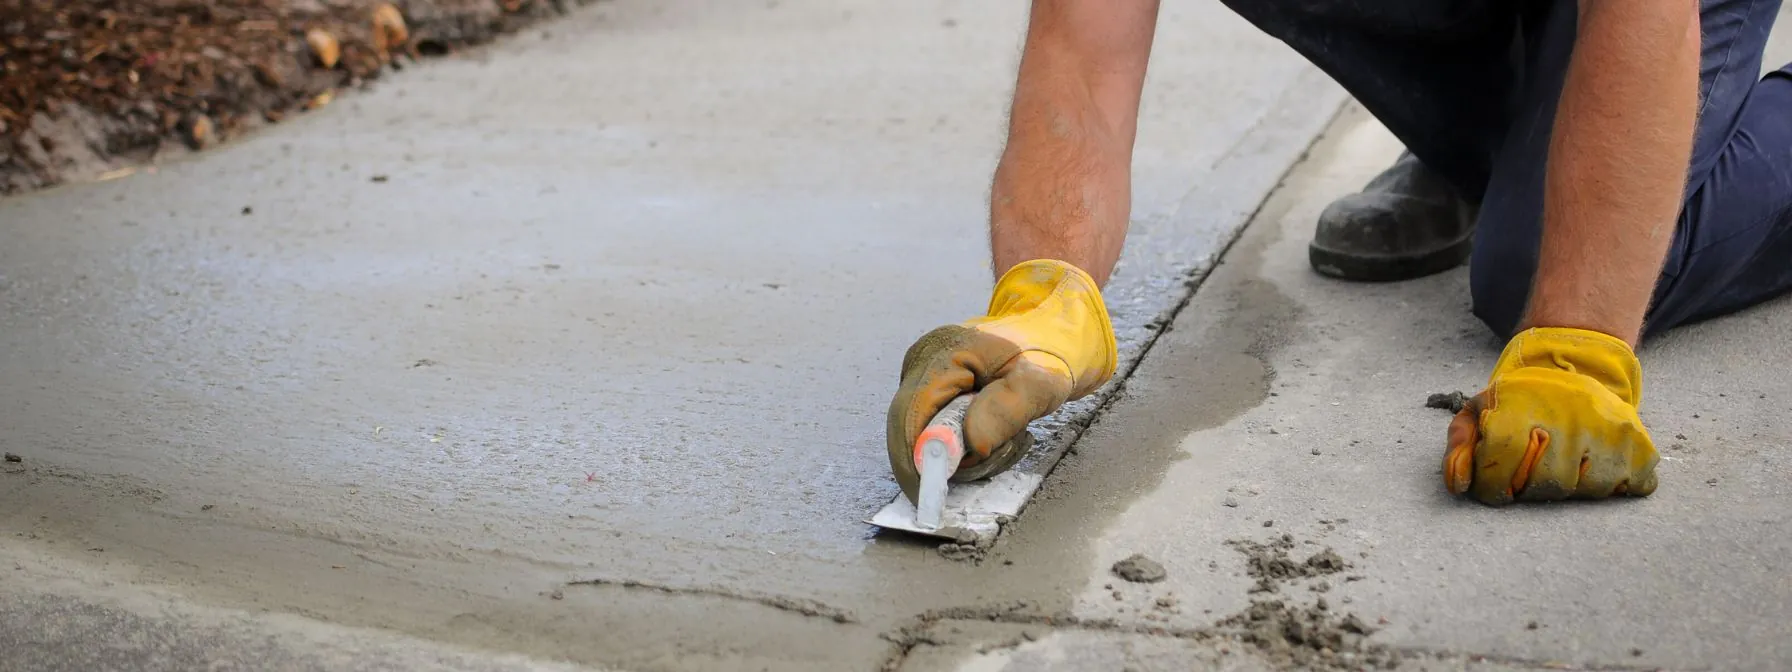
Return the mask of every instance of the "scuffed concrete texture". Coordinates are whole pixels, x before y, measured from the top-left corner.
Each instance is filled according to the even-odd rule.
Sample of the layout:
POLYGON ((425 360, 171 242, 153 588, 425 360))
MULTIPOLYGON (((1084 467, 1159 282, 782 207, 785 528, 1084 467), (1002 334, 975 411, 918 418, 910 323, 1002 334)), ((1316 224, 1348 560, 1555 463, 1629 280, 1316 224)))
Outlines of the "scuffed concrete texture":
MULTIPOLYGON (((1129 670, 1135 672, 1164 672, 1198 670, 1217 672, 1263 672, 1286 669, 1248 644, 1232 639, 1198 633, 1154 634, 1116 629, 1066 628, 949 621, 934 626, 925 642, 911 650, 900 668, 903 672, 1030 672, 1042 670, 1129 670)), ((1490 660, 1483 656, 1407 652, 1392 669, 1398 672, 1509 672, 1575 668, 1559 664, 1528 664, 1516 661, 1490 660)))
POLYGON ((952 670, 960 672, 1016 672, 1038 670, 1132 670, 1143 672, 1182 670, 1211 670, 1215 672, 1255 672, 1273 669, 1266 660, 1235 643, 1086 630, 1052 630, 1045 628, 999 632, 986 627, 980 634, 974 628, 964 627, 972 633, 960 632, 941 637, 941 641, 916 648, 905 662, 902 672, 926 672, 952 670), (967 642, 959 642, 968 634, 982 635, 967 642))
POLYGON ((495 655, 374 630, 339 627, 297 616, 200 606, 173 594, 127 586, 118 573, 49 563, 40 555, 0 545, 0 670, 43 672, 89 672, 108 669, 147 672, 203 670, 215 671, 362 670, 368 671, 457 670, 472 672, 566 672, 594 669, 534 660, 517 655, 495 655))
MULTIPOLYGON (((65 564, 97 566, 216 607, 271 610, 503 651, 642 669, 863 669, 883 664, 897 648, 880 635, 927 610, 1026 597, 1058 610, 1081 580, 1095 518, 1045 515, 1018 565, 952 563, 906 539, 873 538, 861 520, 897 493, 883 453, 883 416, 904 349, 925 330, 981 312, 987 299, 986 199, 1025 16, 1025 3, 736 2, 617 0, 486 48, 425 64, 374 90, 148 175, 42 191, 0 204, 0 444, 24 460, 0 466, 0 542, 65 564)), ((1110 296, 1130 356, 1331 114, 1339 91, 1297 56, 1215 3, 1166 6, 1145 97, 1137 162, 1135 235, 1110 296)))
POLYGON ((1125 464, 1121 457, 1161 440, 1161 419, 1215 412, 1242 396, 1252 400, 1243 411, 1181 439, 1160 485, 1134 503, 1102 537, 1088 573, 1100 576, 1110 564, 1137 552, 1161 560, 1168 579, 1146 587, 1098 578, 1084 589, 1074 611, 1079 618, 1136 621, 1155 597, 1173 593, 1182 611, 1160 618, 1165 627, 1196 627, 1246 607, 1252 595, 1244 556, 1224 542, 1291 536, 1296 561, 1330 547, 1353 567, 1337 575, 1288 582, 1269 596, 1310 604, 1319 598, 1380 628, 1369 640, 1411 651, 1475 652, 1518 662, 1743 670, 1781 669, 1792 663, 1792 641, 1785 626, 1792 597, 1792 494, 1778 476, 1792 468, 1792 425, 1782 412, 1792 386, 1781 373, 1792 360, 1782 341, 1792 319, 1784 301, 1676 333, 1644 347, 1645 418, 1663 453, 1662 486, 1651 498, 1496 509, 1448 496, 1439 470, 1449 413, 1425 406, 1429 392, 1479 389, 1501 346, 1469 313, 1466 268, 1398 285, 1349 284, 1325 279, 1309 270, 1304 251, 1317 212, 1334 197, 1355 189, 1394 158, 1400 147, 1384 130, 1354 108, 1270 202, 1126 386, 1126 394, 1093 426, 1055 478, 1068 482, 1125 464))

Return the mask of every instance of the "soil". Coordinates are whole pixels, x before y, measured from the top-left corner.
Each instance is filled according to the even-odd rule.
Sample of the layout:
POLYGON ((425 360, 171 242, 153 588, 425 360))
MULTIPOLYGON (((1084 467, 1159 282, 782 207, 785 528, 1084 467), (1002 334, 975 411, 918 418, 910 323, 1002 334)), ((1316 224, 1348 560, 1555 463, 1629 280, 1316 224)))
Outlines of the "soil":
POLYGON ((1154 583, 1164 580, 1167 576, 1167 572, 1161 564, 1141 554, 1135 554, 1112 565, 1112 572, 1117 576, 1127 581, 1135 583, 1154 583))
POLYGON ((229 140, 257 127, 328 105, 342 91, 361 87, 420 58, 482 43, 588 0, 0 0, 0 195, 127 173, 139 166, 229 140))
POLYGON ((1446 393, 1436 393, 1429 395, 1425 404, 1427 408, 1443 409, 1448 410, 1452 413, 1458 413, 1467 403, 1469 396, 1460 391, 1455 391, 1446 393))

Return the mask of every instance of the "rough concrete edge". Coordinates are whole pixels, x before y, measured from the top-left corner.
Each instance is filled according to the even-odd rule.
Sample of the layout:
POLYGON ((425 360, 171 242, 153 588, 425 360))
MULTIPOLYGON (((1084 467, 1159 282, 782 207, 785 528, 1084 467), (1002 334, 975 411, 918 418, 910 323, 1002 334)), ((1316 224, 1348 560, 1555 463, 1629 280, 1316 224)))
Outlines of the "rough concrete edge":
MULTIPOLYGON (((913 624, 920 631, 907 633, 913 643, 908 654, 923 647, 950 649, 982 655, 1011 651, 1058 633, 1075 633, 1119 639, 1171 640, 1185 644, 1219 649, 1222 655, 1234 655, 1224 649, 1236 649, 1239 655, 1249 657, 1251 645, 1239 631, 1219 628, 1182 628, 1166 626, 1128 625, 1109 620, 1087 621, 1065 616, 996 614, 992 617, 953 617, 913 624), (962 630, 992 625, 1023 628, 1023 634, 1008 637, 966 636, 962 630), (936 632, 942 627, 952 629, 953 635, 942 637, 936 632)), ((1525 672, 1560 671, 1575 672, 1691 672, 1708 668, 1681 669, 1650 666, 1567 661, 1415 647, 1390 646, 1385 649, 1395 663, 1393 670, 1430 670, 1432 665, 1443 665, 1444 669, 1525 672)), ((908 663, 909 658, 885 662, 882 672, 900 672, 908 663)), ((959 670, 980 669, 970 660, 961 659, 959 670)))
MULTIPOLYGON (((342 625, 301 612, 223 607, 195 601, 165 589, 146 586, 107 564, 44 558, 0 544, 0 623, 20 616, 35 626, 22 629, 0 628, 0 651, 77 641, 76 649, 87 655, 108 655, 127 650, 154 650, 139 659, 159 661, 162 666, 146 662, 139 669, 166 669, 172 651, 204 650, 216 669, 246 669, 246 664, 232 665, 231 656, 258 652, 271 656, 254 665, 254 669, 277 670, 343 669, 568 672, 611 672, 616 669, 424 638, 389 629, 342 625), (118 641, 106 643, 83 638, 85 627, 95 620, 109 622, 118 641), (355 661, 350 667, 331 667, 346 661, 355 661)), ((12 657, 0 653, 0 670, 15 670, 12 657)))
MULTIPOLYGON (((99 147, 130 146, 135 135, 124 125, 99 117, 82 105, 67 103, 65 111, 54 117, 40 113, 33 116, 31 137, 62 134, 81 138, 80 128, 88 128, 98 137, 78 149, 92 159, 88 161, 71 160, 66 154, 44 159, 51 163, 70 163, 61 167, 46 167, 16 155, 12 161, 0 162, 0 198, 24 196, 63 187, 122 178, 143 170, 208 154, 255 136, 278 123, 250 116, 236 133, 196 149, 178 127, 154 140, 154 146, 137 146, 121 151, 99 151, 99 147)), ((498 44, 527 29, 564 18, 586 7, 603 4, 606 0, 549 0, 527 3, 515 11, 498 11, 488 33, 470 33, 464 27, 486 16, 474 11, 443 11, 415 16, 412 6, 425 0, 393 0, 403 14, 412 37, 411 64, 383 67, 374 75, 354 85, 334 88, 336 97, 344 99, 437 58, 498 44), (449 35, 435 40, 448 49, 440 55, 419 56, 414 47, 424 36, 449 35)))
MULTIPOLYGON (((1186 264, 1166 270, 1181 277, 1180 291, 1148 296, 1150 273, 1133 272, 1124 254, 1104 295, 1110 305, 1126 300, 1147 304, 1147 310, 1130 312, 1126 323, 1116 319, 1114 326, 1119 347, 1119 365, 1112 379, 1087 397, 1066 404, 1053 414, 1038 420, 1029 428, 1036 436, 1036 448, 1013 469, 1038 476, 1024 494, 1020 511, 1095 419, 1112 402, 1156 342, 1265 203, 1346 106, 1349 95, 1324 72, 1309 65, 1278 96, 1273 107, 1218 159, 1204 176, 1218 178, 1192 186, 1179 201, 1170 218, 1172 224, 1208 217, 1227 219, 1213 252, 1198 257, 1198 246, 1189 246, 1186 264), (1138 322, 1141 313, 1151 316, 1138 322)), ((948 557, 975 558, 968 547, 986 550, 1007 526, 969 544, 943 544, 948 557)), ((1146 269, 1163 274, 1165 269, 1146 269)))

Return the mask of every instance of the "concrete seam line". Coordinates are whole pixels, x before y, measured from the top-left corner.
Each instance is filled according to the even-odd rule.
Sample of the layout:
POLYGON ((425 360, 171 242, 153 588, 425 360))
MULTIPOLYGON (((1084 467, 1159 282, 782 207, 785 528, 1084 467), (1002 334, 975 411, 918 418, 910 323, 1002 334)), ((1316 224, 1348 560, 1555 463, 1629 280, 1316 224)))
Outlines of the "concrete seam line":
POLYGON ((700 595, 750 602, 775 609, 810 617, 821 618, 844 624, 858 623, 857 619, 848 611, 809 599, 735 591, 708 586, 678 587, 625 579, 612 579, 592 578, 567 582, 565 586, 604 586, 652 591, 673 594, 700 595))
MULTIPOLYGON (((1105 411, 1141 364, 1153 346, 1192 299, 1196 291, 1270 199, 1282 187, 1289 174, 1306 159, 1313 146, 1344 110, 1349 98, 1326 74, 1309 65, 1277 97, 1266 113, 1214 162, 1213 175, 1261 175, 1264 169, 1254 173, 1246 168, 1233 168, 1232 163, 1268 160, 1282 155, 1263 150, 1294 141, 1300 150, 1278 167, 1264 187, 1232 184, 1216 190, 1208 183, 1193 184, 1178 201, 1170 220, 1188 222, 1202 215, 1211 204, 1204 196, 1225 191, 1226 187, 1251 189, 1255 194, 1248 206, 1217 215, 1228 221, 1216 251, 1192 262, 1189 267, 1175 270, 1184 277, 1177 285, 1182 289, 1167 297, 1171 301, 1144 324, 1146 333, 1130 346, 1123 344, 1121 361, 1113 378, 1084 399, 1066 405, 1040 421, 1051 428, 1051 434, 1039 442, 1034 453, 1036 464, 1027 470, 1040 474, 1040 488, 1063 455, 1073 450, 1084 431, 1105 411), (1287 136, 1298 132, 1298 140, 1287 136)), ((1116 295, 1133 288, 1124 286, 1138 282, 1117 272, 1115 278, 1125 280, 1107 292, 1116 295)))
MULTIPOLYGON (((927 628, 944 623, 995 623, 1007 625, 1037 625, 1059 630, 1131 635, 1196 642, 1236 642, 1244 632, 1233 628, 1163 626, 1140 624, 1128 625, 1119 623, 1114 619, 1087 619, 1066 615, 1050 616, 998 610, 992 613, 978 613, 973 609, 966 613, 930 617, 929 613, 913 618, 907 627, 927 628)), ((1642 672, 1662 669, 1658 667, 1601 663, 1576 663, 1509 655, 1476 653, 1384 644, 1384 650, 1404 659, 1423 658, 1466 658, 1474 661, 1545 669, 1590 672, 1642 672)), ((905 640, 897 642, 905 654, 917 646, 932 643, 924 634, 908 634, 905 640)), ((987 650, 1013 648, 1019 644, 991 645, 987 650)), ((936 614, 966 611, 947 609, 932 612, 936 614)), ((895 666, 885 665, 884 670, 899 669, 901 660, 895 666)))

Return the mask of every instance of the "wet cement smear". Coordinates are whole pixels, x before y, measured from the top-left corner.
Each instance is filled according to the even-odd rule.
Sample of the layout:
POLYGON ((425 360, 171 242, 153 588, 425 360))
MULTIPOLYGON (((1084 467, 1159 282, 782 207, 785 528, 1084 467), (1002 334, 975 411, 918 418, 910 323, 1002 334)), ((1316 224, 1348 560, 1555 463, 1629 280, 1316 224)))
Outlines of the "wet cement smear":
POLYGON ((1215 272, 1216 282, 1185 309, 1148 355, 1141 370, 1150 373, 1128 380, 1119 397, 1059 464, 1023 516, 1009 527, 977 574, 980 591, 995 591, 996 598, 1027 597, 1040 600, 1040 608, 1048 612, 1069 609, 1073 597, 1084 585, 1094 539, 1138 498, 1156 489, 1171 465, 1185 456, 1181 444, 1188 435, 1226 423, 1267 400, 1275 372, 1265 363, 1283 344, 1300 337, 1297 329, 1302 309, 1268 282, 1257 278, 1262 252, 1273 240, 1250 236, 1231 252, 1230 261, 1215 272))

